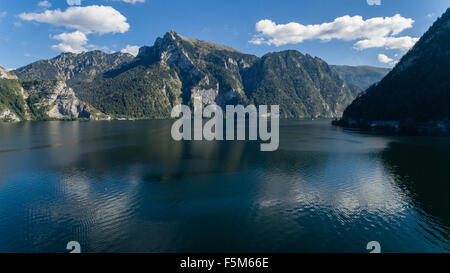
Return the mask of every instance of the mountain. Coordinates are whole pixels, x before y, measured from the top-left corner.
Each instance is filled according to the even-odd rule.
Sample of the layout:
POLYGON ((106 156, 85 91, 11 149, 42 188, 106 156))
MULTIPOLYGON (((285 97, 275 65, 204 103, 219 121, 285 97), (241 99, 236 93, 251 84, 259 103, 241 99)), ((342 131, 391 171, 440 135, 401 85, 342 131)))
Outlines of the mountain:
POLYGON ((204 103, 214 103, 222 106, 230 104, 279 104, 282 117, 290 118, 329 118, 341 116, 344 109, 362 90, 354 85, 346 83, 337 72, 322 60, 296 51, 286 51, 267 54, 261 58, 240 52, 232 48, 209 42, 188 38, 171 31, 155 41, 154 45, 141 47, 138 54, 134 59, 131 55, 119 53, 109 54, 98 51, 76 54, 64 53, 55 58, 34 63, 14 71, 20 80, 29 97, 27 101, 33 117, 38 119, 81 118, 99 119, 118 118, 144 119, 169 117, 173 106, 182 103, 191 105, 193 96, 202 96, 204 103))
POLYGON ((342 118, 339 123, 343 125, 366 126, 384 124, 388 121, 401 127, 421 127, 426 126, 437 127, 448 127, 450 115, 450 7, 433 25, 380 83, 368 89, 364 94, 360 96, 346 109, 342 118))
POLYGON ((152 47, 143 46, 134 61, 118 68, 97 76, 92 82, 80 81, 73 85, 75 91, 79 97, 104 112, 116 118, 162 118, 169 117, 173 106, 182 103, 189 104, 193 95, 202 96, 204 102, 222 105, 241 102, 245 103, 246 98, 243 88, 241 74, 242 70, 254 63, 258 57, 244 54, 234 49, 212 43, 186 38, 172 31, 165 34, 163 38, 158 38, 152 47))
POLYGON ((17 76, 13 73, 8 71, 1 66, 0 67, 0 79, 17 79, 17 76))
POLYGON ((228 47, 184 37, 172 31, 162 38, 158 38, 153 47, 143 47, 134 61, 116 69, 97 76, 90 84, 82 81, 73 87, 78 96, 103 112, 117 117, 158 118, 168 117, 173 106, 180 103, 189 104, 193 95, 201 96, 206 103, 215 103, 222 106, 226 104, 281 104, 281 116, 295 118, 328 117, 340 116, 345 107, 352 101, 361 90, 355 86, 348 85, 322 60, 293 51, 288 51, 268 54, 261 58, 243 53, 228 47), (130 93, 130 89, 135 91, 130 93))
POLYGON ((62 80, 66 81, 78 77, 88 80, 93 78, 97 74, 112 69, 132 60, 133 60, 133 56, 126 53, 119 53, 109 54, 96 50, 97 51, 85 52, 79 54, 69 53, 64 53, 52 59, 38 61, 26 66, 13 71, 21 80, 62 80))
POLYGON ((30 109, 32 119, 42 120, 61 119, 91 119, 95 120, 104 119, 109 119, 109 117, 88 104, 82 101, 77 97, 72 88, 68 86, 67 82, 59 80, 35 80, 33 81, 25 81, 21 83, 27 95, 26 101, 30 109))
MULTIPOLYGON (((108 119, 109 117, 88 104, 79 100, 71 87, 70 82, 74 80, 81 80, 89 82, 98 74, 117 67, 129 62, 134 59, 133 55, 122 53, 107 54, 100 51, 92 51, 79 54, 68 53, 64 53, 52 59, 39 61, 13 71, 10 75, 13 75, 17 82, 13 84, 21 87, 21 101, 20 105, 24 104, 27 109, 26 113, 20 109, 14 109, 8 107, 16 116, 8 118, 14 121, 23 120, 78 119, 84 118, 91 119, 108 119)), ((6 92, 6 85, 2 92, 4 94, 8 94, 17 93, 17 86, 12 86, 12 81, 9 85, 10 89, 6 92)))
POLYGON ((71 88, 67 86, 66 82, 62 80, 40 80, 20 81, 15 74, 0 67, 0 121, 14 121, 37 120, 64 119, 77 119, 81 118, 98 119, 107 119, 108 117, 86 103, 79 101, 71 88))
POLYGON ((377 83, 392 70, 389 68, 385 68, 369 66, 358 66, 336 65, 331 66, 337 71, 346 82, 357 86, 365 90, 375 83, 377 83))
POLYGON ((416 44, 400 61, 394 68, 381 82, 367 90, 364 94, 360 96, 346 109, 342 118, 338 124, 364 127, 370 126, 393 124, 406 128, 433 127, 449 128, 450 112, 450 7, 431 27, 416 44))
POLYGON ((0 66, 0 121, 18 121, 27 119, 29 115, 29 110, 25 101, 25 93, 17 77, 12 73, 0 66))
POLYGON ((304 55, 297 51, 291 50, 265 55, 243 73, 244 84, 244 88, 250 101, 256 105, 265 104, 269 105, 274 104, 280 105, 280 113, 281 117, 290 118, 306 118, 329 117, 340 116, 345 108, 356 96, 361 90, 355 86, 349 85, 343 81, 337 73, 327 64, 322 60, 318 58, 314 58, 309 55, 304 55))

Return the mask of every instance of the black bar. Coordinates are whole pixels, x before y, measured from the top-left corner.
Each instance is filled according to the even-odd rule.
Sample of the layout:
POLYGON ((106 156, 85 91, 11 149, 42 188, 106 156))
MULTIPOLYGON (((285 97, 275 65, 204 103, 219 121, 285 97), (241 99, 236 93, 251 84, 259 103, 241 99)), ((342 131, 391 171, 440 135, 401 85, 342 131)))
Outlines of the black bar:
POLYGON ((135 272, 130 268, 141 268, 142 272, 250 272, 315 272, 330 268, 334 269, 355 270, 362 272, 369 270, 378 270, 385 273, 394 263, 404 269, 409 268, 415 268, 424 264, 435 267, 442 263, 444 269, 450 256, 446 254, 261 254, 256 254, 0 254, 0 261, 3 267, 10 262, 16 267, 32 265, 37 268, 47 267, 56 265, 73 270, 77 269, 81 272, 88 272, 94 269, 99 269, 103 272, 114 269, 130 267, 126 272, 135 272), (182 267, 182 263, 189 258, 190 262, 195 261, 196 267, 182 267), (214 261, 214 265, 210 268, 205 261, 214 261))

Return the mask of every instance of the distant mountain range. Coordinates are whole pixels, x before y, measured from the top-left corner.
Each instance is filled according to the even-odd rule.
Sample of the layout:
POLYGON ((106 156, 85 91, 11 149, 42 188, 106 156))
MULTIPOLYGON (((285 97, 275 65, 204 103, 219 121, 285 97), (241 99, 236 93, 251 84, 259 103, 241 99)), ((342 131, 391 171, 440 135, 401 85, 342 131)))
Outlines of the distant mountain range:
POLYGON ((232 48, 212 43, 184 37, 172 31, 155 41, 155 45, 142 47, 136 57, 122 53, 107 54, 100 51, 94 51, 78 54, 64 53, 52 59, 39 61, 18 69, 11 73, 2 69, 0 83, 0 120, 18 121, 24 120, 75 119, 148 119, 169 117, 173 106, 181 103, 190 104, 193 96, 201 96, 206 103, 215 103, 219 105, 234 104, 279 104, 281 116, 285 118, 333 118, 340 117, 344 110, 365 87, 378 81, 384 69, 365 67, 355 67, 331 66, 319 58, 292 50, 266 54, 260 58, 256 56, 242 53, 232 48))
POLYGON ((390 73, 379 83, 371 87, 354 101, 345 111, 342 119, 337 123, 345 126, 368 127, 396 127, 407 130, 448 130, 450 126, 450 7, 431 27, 416 44, 400 61, 390 73))
POLYGON ((391 70, 390 68, 384 68, 369 66, 356 66, 336 65, 331 66, 336 70, 347 83, 353 84, 365 90, 375 83, 377 83, 385 77, 391 70))

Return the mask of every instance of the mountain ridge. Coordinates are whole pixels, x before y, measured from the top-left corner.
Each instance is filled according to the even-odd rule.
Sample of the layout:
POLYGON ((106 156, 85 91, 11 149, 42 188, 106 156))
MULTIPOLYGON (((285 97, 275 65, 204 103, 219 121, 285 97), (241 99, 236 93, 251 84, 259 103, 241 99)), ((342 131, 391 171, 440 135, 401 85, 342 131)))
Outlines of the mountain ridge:
POLYGON ((365 90, 372 85, 381 81, 383 77, 387 75, 391 70, 390 68, 377 67, 365 65, 356 66, 342 65, 331 65, 343 78, 347 83, 353 84, 365 90))
POLYGON ((201 96, 204 103, 221 105, 234 104, 281 104, 281 117, 292 118, 331 118, 341 116, 345 107, 363 90, 351 84, 347 84, 337 72, 323 60, 297 51, 286 51, 269 53, 261 57, 243 53, 230 47, 186 37, 171 31, 156 40, 153 46, 143 46, 136 57, 121 53, 108 54, 98 51, 85 52, 80 54, 64 53, 51 59, 39 61, 18 69, 14 71, 28 95, 32 94, 33 102, 26 98, 31 110, 36 105, 45 105, 38 116, 44 119, 75 118, 103 119, 116 118, 146 119, 157 118, 168 118, 173 106, 181 103, 191 105, 193 96, 201 96))
POLYGON ((110 54, 105 53, 99 50, 95 50, 77 54, 75 53, 63 53, 53 58, 46 60, 41 60, 12 71, 16 76, 22 80, 69 80, 74 77, 79 75, 80 73, 84 74, 83 76, 88 78, 94 76, 97 74, 121 65, 126 62, 130 61, 134 58, 131 54, 118 52, 110 54))

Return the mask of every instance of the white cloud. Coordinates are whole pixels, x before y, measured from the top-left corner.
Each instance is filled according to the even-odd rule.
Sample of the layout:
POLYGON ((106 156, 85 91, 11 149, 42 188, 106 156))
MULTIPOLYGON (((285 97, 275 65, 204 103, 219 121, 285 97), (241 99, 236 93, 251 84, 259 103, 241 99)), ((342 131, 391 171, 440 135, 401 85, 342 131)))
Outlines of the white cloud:
POLYGON ((419 39, 413 37, 406 36, 402 37, 382 37, 363 40, 359 41, 355 44, 355 48, 359 50, 370 48, 379 48, 383 47, 386 49, 398 49, 406 51, 413 47, 419 39))
POLYGON ((0 19, 6 17, 7 13, 6 11, 2 11, 4 12, 0 12, 0 19))
POLYGON ((86 46, 90 51, 93 50, 99 50, 109 54, 109 53, 113 53, 115 51, 111 50, 108 46, 101 46, 90 44, 86 46))
POLYGON ((82 4, 80 3, 83 1, 79 0, 67 0, 67 2, 66 0, 67 4, 71 6, 76 5, 78 6, 82 4))
POLYGON ((436 20, 438 16, 434 13, 428 13, 426 16, 427 18, 432 20, 436 20))
POLYGON ((405 18, 398 14, 391 17, 376 17, 365 20, 360 16, 344 16, 336 18, 334 21, 313 25, 303 25, 299 23, 293 22, 286 24, 277 24, 270 20, 262 20, 256 23, 256 30, 258 34, 254 36, 250 43, 257 44, 266 44, 278 46, 289 44, 301 43, 307 40, 316 40, 329 41, 333 39, 346 40, 344 41, 361 40, 355 44, 355 48, 362 49, 373 47, 384 47, 390 49, 397 49, 404 50, 411 47, 417 39, 408 36, 396 37, 395 36, 407 29, 412 27, 414 20, 409 18, 405 18))
POLYGON ((144 0, 122 0, 123 2, 128 3, 134 4, 139 3, 143 3, 146 1, 144 0))
POLYGON ((49 1, 46 0, 38 2, 38 6, 41 7, 46 8, 50 8, 52 5, 49 1))
POLYGON ((61 41, 61 43, 57 45, 52 46, 53 49, 59 51, 63 52, 80 53, 86 51, 87 51, 85 47, 88 43, 88 39, 84 33, 80 31, 74 31, 76 32, 68 33, 64 33, 54 36, 50 37, 53 39, 61 41))
MULTIPOLYGON (((113 33, 123 33, 128 31, 130 26, 127 22, 127 18, 118 11, 109 6, 92 5, 84 7, 75 6, 69 7, 64 11, 58 9, 54 10, 47 10, 41 13, 23 13, 19 15, 19 18, 26 21, 34 21, 40 23, 47 23, 56 26, 61 26, 70 29, 75 29, 75 32, 67 33, 68 32, 53 36, 49 36, 54 39, 62 42, 51 47, 55 50, 65 52, 80 53, 92 48, 104 48, 88 44, 88 40, 87 35, 94 33, 100 34, 113 33)), ((82 4, 80 0, 69 0, 66 2, 70 5, 82 4)))
POLYGON ((47 10, 42 13, 23 13, 18 16, 23 20, 51 24, 57 26, 62 26, 80 31, 87 34, 92 33, 97 33, 101 34, 110 33, 123 33, 128 31, 130 26, 127 22, 127 18, 120 13, 120 12, 109 6, 105 6, 91 5, 93 6, 79 7, 69 7, 65 12, 58 9, 54 10, 47 10))
POLYGON ((375 5, 381 5, 381 0, 366 0, 368 5, 372 6, 375 5))
POLYGON ((378 61, 382 63, 391 65, 395 65, 398 61, 393 59, 389 57, 384 54, 379 54, 378 57, 378 61))
POLYGON ((139 52, 140 47, 138 46, 134 46, 128 45, 123 49, 120 51, 123 53, 128 53, 134 56, 137 56, 139 52))

